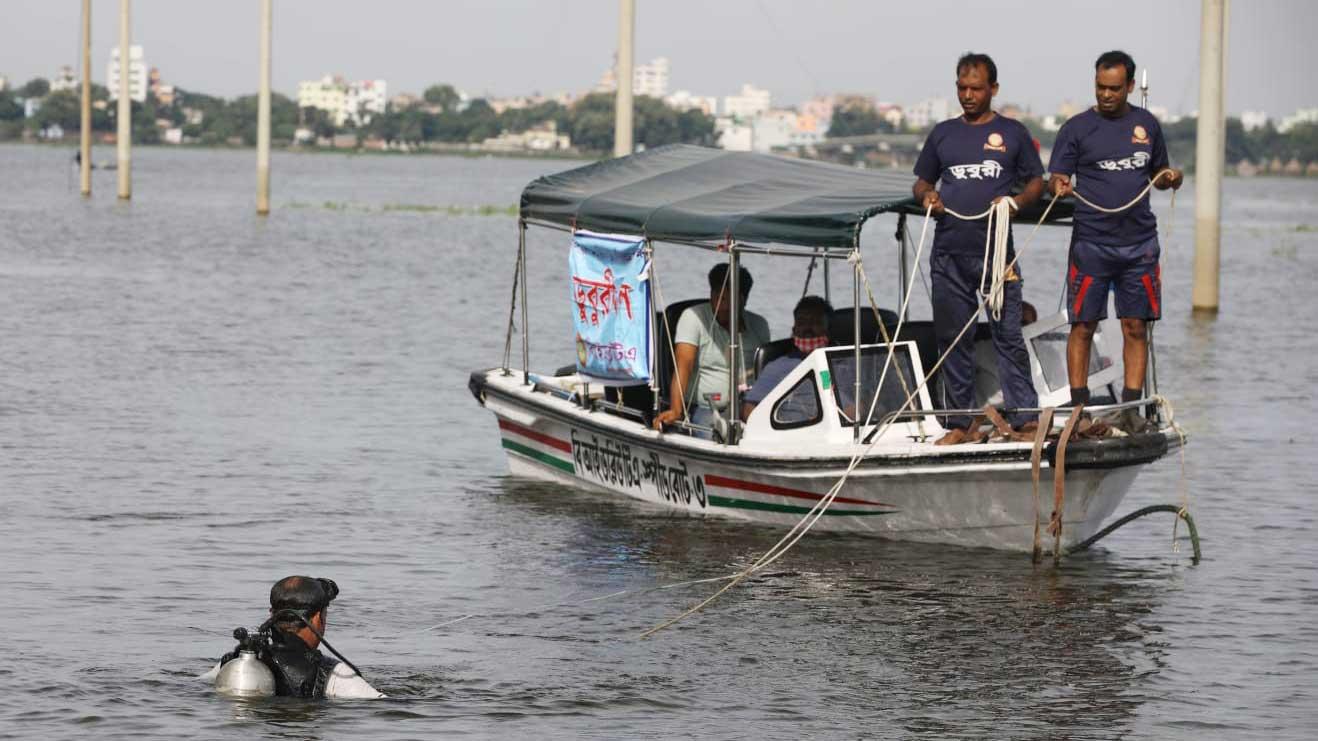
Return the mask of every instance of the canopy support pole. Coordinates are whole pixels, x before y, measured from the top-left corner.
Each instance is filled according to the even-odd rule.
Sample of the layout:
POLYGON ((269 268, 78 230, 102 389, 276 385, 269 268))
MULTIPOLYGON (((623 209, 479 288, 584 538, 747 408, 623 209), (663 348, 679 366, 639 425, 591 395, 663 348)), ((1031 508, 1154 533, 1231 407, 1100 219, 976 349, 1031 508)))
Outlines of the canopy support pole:
POLYGON ((861 344, 860 263, 859 235, 857 234, 853 249, 853 332, 854 392, 853 400, 856 410, 857 421, 853 426, 853 443, 859 444, 861 435, 861 426, 859 418, 859 413, 861 402, 861 344))
MULTIPOLYGON (((724 298, 729 301, 730 310, 729 321, 729 388, 727 409, 729 426, 723 442, 726 446, 734 443, 738 406, 738 386, 741 375, 739 371, 741 357, 739 340, 740 332, 740 313, 739 258, 736 242, 729 244, 729 278, 725 285, 727 294, 724 298)), ((715 311, 715 323, 717 323, 717 311, 715 311)))
POLYGON ((824 294, 825 300, 831 303, 831 291, 829 271, 830 266, 828 258, 823 261, 823 272, 824 294))
POLYGON ((899 306, 903 307, 903 314, 898 318, 904 323, 907 318, 906 284, 908 267, 907 252, 907 245, 905 240, 906 222, 907 217, 905 213, 899 213, 895 235, 899 249, 899 267, 898 296, 899 306))
POLYGON ((649 321, 648 338, 650 365, 650 387, 652 394, 652 412, 654 418, 660 414, 660 387, 658 373, 659 368, 657 335, 659 324, 656 312, 658 293, 656 289, 655 256, 651 240, 646 238, 644 251, 647 259, 647 267, 649 284, 648 289, 650 297, 648 323, 649 321))
POLYGON ((526 239, 527 227, 525 221, 519 220, 519 258, 521 266, 520 279, 522 333, 522 351, 523 381, 524 385, 530 385, 529 374, 529 335, 527 297, 527 278, 528 266, 526 260, 526 239))

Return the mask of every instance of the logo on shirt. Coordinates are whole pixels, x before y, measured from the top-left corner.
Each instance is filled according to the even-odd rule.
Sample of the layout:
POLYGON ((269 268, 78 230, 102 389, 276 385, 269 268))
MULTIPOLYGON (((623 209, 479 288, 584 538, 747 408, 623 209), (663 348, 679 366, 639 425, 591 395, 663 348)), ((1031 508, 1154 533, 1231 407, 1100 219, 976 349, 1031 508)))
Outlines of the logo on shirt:
POLYGON ((989 134, 987 141, 984 145, 983 150, 997 151, 1005 153, 1007 149, 1005 145, 1003 137, 997 131, 989 134))
POLYGON ((1001 164, 995 161, 986 159, 982 163, 949 166, 948 171, 958 180, 973 179, 978 180, 998 178, 1004 172, 1001 164))
POLYGON ((1151 158, 1149 153, 1140 151, 1142 152, 1136 152, 1129 157, 1117 160, 1107 160, 1099 161, 1095 164, 1099 169, 1110 171, 1141 170, 1145 168, 1151 158))
POLYGON ((1136 125, 1133 130, 1132 143, 1139 144, 1150 144, 1146 129, 1140 125, 1136 125))

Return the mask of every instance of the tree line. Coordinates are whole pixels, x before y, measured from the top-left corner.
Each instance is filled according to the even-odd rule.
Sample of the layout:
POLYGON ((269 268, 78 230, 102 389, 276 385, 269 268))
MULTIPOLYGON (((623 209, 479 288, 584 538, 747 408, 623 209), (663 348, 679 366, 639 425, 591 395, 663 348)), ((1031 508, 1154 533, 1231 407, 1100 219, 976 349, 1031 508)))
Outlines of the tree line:
MULTIPOLYGON (((614 96, 610 93, 589 94, 566 106, 553 101, 498 112, 481 97, 464 103, 452 85, 432 85, 416 103, 402 107, 391 104, 359 126, 351 120, 337 126, 328 112, 312 108, 298 108, 296 101, 276 93, 271 97, 271 136, 276 144, 292 144, 299 128, 309 129, 314 139, 322 140, 345 134, 355 136, 358 143, 370 138, 412 145, 432 143, 478 143, 506 132, 518 133, 552 121, 560 133, 570 136, 573 147, 585 153, 611 153, 614 135, 614 96)), ((179 89, 168 105, 149 93, 144 103, 133 102, 133 142, 150 145, 161 141, 161 122, 180 129, 186 141, 209 145, 254 145, 256 141, 257 97, 253 95, 227 99, 179 89)), ((0 140, 21 138, 25 129, 34 134, 57 124, 69 136, 80 129, 80 104, 78 91, 50 92, 48 81, 38 78, 15 90, 0 91, 0 140), (38 98, 42 104, 32 117, 25 119, 21 99, 38 98)), ((713 146, 718 141, 713 118, 697 110, 677 110, 657 99, 639 96, 635 100, 635 141, 649 148, 675 142, 713 146)), ((92 131, 116 132, 117 105, 110 104, 105 86, 92 85, 92 101, 106 104, 92 107, 92 131)))

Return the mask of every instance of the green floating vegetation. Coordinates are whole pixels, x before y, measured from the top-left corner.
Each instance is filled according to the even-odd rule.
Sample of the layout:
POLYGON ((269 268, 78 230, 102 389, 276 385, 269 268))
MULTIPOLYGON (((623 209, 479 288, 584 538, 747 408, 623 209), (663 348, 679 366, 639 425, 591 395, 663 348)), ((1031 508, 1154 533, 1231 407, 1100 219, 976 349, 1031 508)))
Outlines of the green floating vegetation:
POLYGON ((490 204, 473 206, 397 203, 388 203, 375 207, 369 205, 335 201, 325 201, 319 204, 296 201, 292 201, 286 207, 293 209, 318 209, 339 212, 359 212, 440 214, 450 216, 517 216, 518 210, 516 205, 501 206, 490 204))
POLYGON ((1318 227, 1312 225, 1304 224, 1300 224, 1295 227, 1295 231, 1299 233, 1306 233, 1318 231, 1318 227))

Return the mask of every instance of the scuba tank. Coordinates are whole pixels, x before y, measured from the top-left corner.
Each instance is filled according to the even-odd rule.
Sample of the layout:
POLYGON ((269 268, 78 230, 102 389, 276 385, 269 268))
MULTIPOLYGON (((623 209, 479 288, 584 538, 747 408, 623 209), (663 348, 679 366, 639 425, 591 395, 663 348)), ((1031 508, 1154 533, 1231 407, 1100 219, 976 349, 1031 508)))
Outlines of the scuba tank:
POLYGON ((262 641, 250 638, 246 628, 239 628, 234 631, 234 636, 239 642, 237 657, 223 663, 215 678, 215 686, 218 692, 235 697, 268 697, 276 695, 276 684, 274 674, 258 656, 262 641))

